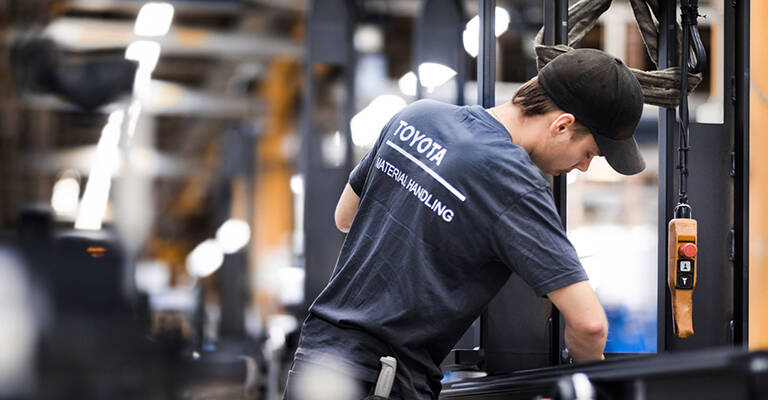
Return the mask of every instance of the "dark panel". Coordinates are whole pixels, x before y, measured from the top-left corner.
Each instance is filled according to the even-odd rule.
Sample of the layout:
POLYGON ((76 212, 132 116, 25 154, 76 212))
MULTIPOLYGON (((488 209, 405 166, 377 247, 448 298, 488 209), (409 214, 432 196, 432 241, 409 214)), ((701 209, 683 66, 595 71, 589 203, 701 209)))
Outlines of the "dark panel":
POLYGON ((312 168, 305 174, 307 199, 305 203, 305 263, 306 275, 305 280, 305 301, 308 306, 327 285, 339 254, 345 236, 336 227, 333 219, 335 207, 339 196, 346 182, 347 176, 347 171, 338 168, 334 169, 312 168))
MULTIPOLYGON (((429 62, 438 63, 451 68, 458 73, 455 79, 457 83, 456 90, 455 104, 464 105, 464 85, 466 77, 466 68, 467 58, 462 43, 462 33, 466 21, 462 2, 457 0, 427 0, 423 2, 418 18, 415 21, 415 47, 413 71, 418 74, 418 66, 422 63, 429 62)), ((417 97, 421 98, 423 88, 417 84, 417 97)))
POLYGON ((462 46, 461 33, 465 22, 461 3, 455 0, 426 0, 423 5, 417 28, 417 38, 419 49, 418 63, 429 62, 436 62, 450 67, 457 71, 460 60, 464 60, 463 55, 464 51, 462 46))
POLYGON ((729 324, 733 314, 732 298, 733 276, 728 256, 729 228, 732 224, 733 202, 730 173, 730 137, 722 124, 693 124, 690 126, 691 148, 689 155, 689 196, 694 218, 698 223, 698 275, 694 298, 693 320, 694 328, 694 336, 686 339, 680 339, 670 334, 666 348, 673 350, 693 349, 705 347, 729 345, 729 324))
POLYGON ((106 230, 92 231, 73 230, 59 235, 55 242, 55 259, 52 274, 55 307, 58 314, 67 313, 106 317, 119 315, 127 310, 128 302, 124 299, 123 282, 125 264, 123 251, 112 233, 106 230))
POLYGON ((536 296, 532 289, 517 275, 513 274, 497 296, 492 301, 488 306, 483 335, 483 347, 485 359, 484 370, 490 373, 506 372, 549 365, 550 347, 550 327, 548 322, 552 313, 552 305, 547 299, 536 296))
POLYGON ((236 338, 245 338, 245 311, 249 297, 249 283, 247 263, 248 257, 246 252, 238 252, 238 253, 226 255, 223 264, 217 273, 218 277, 220 303, 221 307, 220 334, 223 337, 236 338))
POLYGON ((350 57, 352 49, 344 44, 350 40, 350 22, 353 16, 347 0, 315 0, 312 5, 309 15, 308 56, 312 62, 323 62, 344 65, 350 57))

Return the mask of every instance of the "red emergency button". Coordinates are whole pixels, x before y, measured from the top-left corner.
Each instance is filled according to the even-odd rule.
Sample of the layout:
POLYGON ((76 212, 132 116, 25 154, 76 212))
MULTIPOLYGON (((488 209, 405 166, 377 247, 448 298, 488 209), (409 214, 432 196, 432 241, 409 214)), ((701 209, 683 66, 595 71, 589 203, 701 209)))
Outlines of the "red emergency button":
POLYGON ((680 256, 686 258, 692 258, 696 256, 697 252, 697 247, 695 244, 691 243, 686 243, 679 247, 679 251, 678 251, 680 256))

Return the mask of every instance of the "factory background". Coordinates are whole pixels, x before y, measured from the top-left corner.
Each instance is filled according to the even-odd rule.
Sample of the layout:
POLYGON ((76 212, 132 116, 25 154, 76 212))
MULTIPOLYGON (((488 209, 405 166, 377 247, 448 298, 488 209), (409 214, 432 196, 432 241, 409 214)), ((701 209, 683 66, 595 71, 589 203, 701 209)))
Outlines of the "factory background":
MULTIPOLYGON (((417 0, 356 0, 347 17, 350 43, 324 43, 316 52, 346 50, 342 63, 320 62, 308 65, 321 39, 313 36, 308 22, 317 0, 182 0, 165 3, 124 0, 0 0, 0 83, 0 322, 0 398, 108 397, 119 393, 128 398, 278 398, 305 310, 326 283, 344 237, 334 226, 332 210, 351 167, 368 151, 391 116, 418 98, 477 105, 478 1, 458 1, 462 9, 457 67, 418 62, 417 36, 431 20, 417 0)), ((646 105, 636 134, 649 168, 631 178, 614 173, 602 158, 595 159, 589 172, 568 173, 567 229, 611 324, 606 353, 657 353, 657 315, 659 182, 658 107, 646 105)), ((768 280, 766 249, 768 162, 759 155, 768 145, 762 131, 768 120, 768 61, 764 49, 768 4, 750 1, 749 324, 749 349, 768 347, 768 300, 762 287, 768 280)), ((497 0, 496 5, 495 103, 504 103, 537 71, 532 42, 543 25, 545 6, 543 0, 497 0)), ((727 2, 700 0, 699 30, 710 60, 700 85, 690 96, 691 120, 700 123, 723 123, 725 87, 722 69, 727 2)), ((640 70, 654 69, 627 0, 616 0, 578 46, 603 49, 640 70)))

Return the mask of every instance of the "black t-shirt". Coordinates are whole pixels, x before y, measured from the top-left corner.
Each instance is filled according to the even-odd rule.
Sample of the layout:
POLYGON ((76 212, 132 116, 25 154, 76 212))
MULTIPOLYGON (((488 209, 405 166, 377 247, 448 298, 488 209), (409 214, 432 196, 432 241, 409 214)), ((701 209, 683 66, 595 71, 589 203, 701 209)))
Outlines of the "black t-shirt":
POLYGON ((296 358, 307 362, 321 356, 332 356, 344 361, 361 380, 376 381, 380 356, 391 355, 399 360, 394 394, 407 399, 437 398, 440 390, 440 363, 513 272, 519 274, 540 297, 558 288, 588 279, 561 225, 547 180, 522 148, 513 143, 507 130, 479 106, 456 106, 422 99, 401 110, 385 127, 376 143, 350 175, 349 184, 360 197, 360 204, 329 283, 310 308, 310 314, 304 324, 296 358))

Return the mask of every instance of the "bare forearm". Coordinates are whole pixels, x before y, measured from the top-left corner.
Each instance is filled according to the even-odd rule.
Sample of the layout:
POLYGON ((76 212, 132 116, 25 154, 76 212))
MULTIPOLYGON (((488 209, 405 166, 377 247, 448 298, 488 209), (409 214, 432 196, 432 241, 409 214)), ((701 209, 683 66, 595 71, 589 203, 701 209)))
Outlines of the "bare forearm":
POLYGON ((565 335, 565 343, 568 348, 570 354, 575 362, 581 362, 595 360, 601 360, 606 343, 607 331, 607 324, 603 327, 597 327, 590 329, 583 329, 579 330, 567 325, 566 324, 565 335))
POLYGON ((338 229, 345 233, 349 231, 351 225, 356 214, 360 199, 349 184, 347 184, 338 202, 335 212, 334 218, 338 229))

